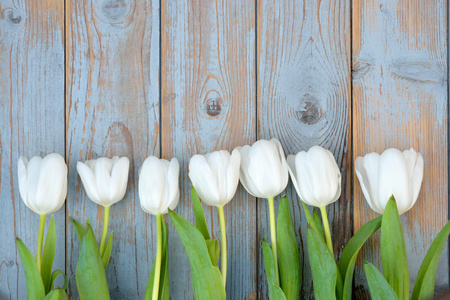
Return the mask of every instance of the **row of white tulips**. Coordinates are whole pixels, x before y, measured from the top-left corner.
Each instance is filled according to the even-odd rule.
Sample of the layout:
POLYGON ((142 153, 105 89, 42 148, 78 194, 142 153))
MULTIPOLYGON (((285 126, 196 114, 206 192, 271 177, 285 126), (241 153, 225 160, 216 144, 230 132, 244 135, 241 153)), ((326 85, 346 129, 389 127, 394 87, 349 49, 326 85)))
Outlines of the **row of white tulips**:
MULTIPOLYGON (((217 207, 221 226, 221 272, 224 288, 226 283, 226 229, 223 207, 234 198, 239 181, 253 197, 268 199, 271 233, 271 239, 275 270, 275 277, 278 284, 279 273, 277 259, 277 241, 275 225, 274 198, 284 191, 288 183, 289 175, 300 199, 306 204, 319 208, 322 215, 325 243, 332 254, 333 248, 326 210, 327 205, 338 200, 341 194, 341 172, 332 153, 318 145, 286 158, 280 142, 276 139, 271 140, 260 140, 249 146, 238 147, 230 153, 225 150, 216 151, 205 155, 194 155, 189 161, 189 177, 201 200, 208 205, 217 207)), ((400 215, 411 209, 418 197, 423 175, 423 157, 412 149, 402 152, 396 149, 389 149, 381 154, 371 153, 356 159, 355 170, 365 197, 370 207, 382 215, 390 197, 394 195, 400 215)), ((68 169, 63 157, 54 153, 43 158, 36 156, 29 161, 22 156, 18 163, 18 178, 20 194, 26 206, 41 215, 36 260, 37 269, 41 271, 41 262, 45 220, 45 216, 58 210, 63 205, 67 195, 67 177, 68 169)), ((158 234, 155 275, 152 284, 151 295, 153 299, 161 298, 160 281, 162 246, 163 240, 160 226, 162 215, 174 210, 178 204, 180 196, 179 179, 180 167, 177 159, 173 157, 170 161, 151 156, 144 161, 139 170, 139 182, 138 186, 140 203, 144 212, 157 216, 158 234)), ((110 207, 124 198, 126 192, 129 175, 129 158, 116 156, 110 159, 105 157, 77 163, 77 169, 88 197, 94 202, 104 207, 105 216, 99 249, 100 257, 108 251, 107 238, 110 207)))

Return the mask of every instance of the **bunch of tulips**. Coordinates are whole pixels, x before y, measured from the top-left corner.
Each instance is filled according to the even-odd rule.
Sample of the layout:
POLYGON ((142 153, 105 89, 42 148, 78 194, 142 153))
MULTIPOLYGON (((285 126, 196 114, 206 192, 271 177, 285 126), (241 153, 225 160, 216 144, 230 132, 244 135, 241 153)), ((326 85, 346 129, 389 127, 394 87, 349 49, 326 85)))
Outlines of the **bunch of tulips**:
MULTIPOLYGON (((424 164, 422 156, 412 149, 403 152, 391 148, 381 154, 371 153, 356 159, 355 170, 365 198, 372 209, 382 215, 368 222, 354 235, 345 247, 337 264, 335 259, 326 206, 338 200, 341 194, 341 173, 332 153, 318 145, 286 158, 279 140, 273 139, 260 141, 233 150, 231 154, 224 150, 193 156, 189 163, 189 177, 192 183, 192 202, 195 218, 195 226, 174 211, 180 199, 179 180, 180 165, 175 157, 170 161, 151 156, 145 160, 139 171, 139 195, 141 206, 145 212, 156 216, 157 238, 157 250, 144 299, 169 299, 168 236, 168 225, 162 216, 167 213, 183 244, 190 261, 193 290, 196 299, 226 299, 227 261, 227 244, 224 206, 234 198, 239 181, 253 197, 267 199, 270 219, 270 244, 264 240, 262 246, 270 299, 300 299, 301 277, 299 249, 291 216, 289 200, 286 196, 281 197, 277 217, 275 219, 274 199, 283 192, 288 183, 289 175, 303 205, 308 224, 307 243, 316 299, 351 299, 354 268, 359 251, 369 237, 381 228, 380 246, 383 274, 367 261, 363 264, 372 299, 427 299, 433 295, 435 278, 439 259, 450 233, 450 224, 446 225, 436 238, 424 259, 411 295, 405 244, 400 215, 411 209, 418 197, 422 181, 424 164), (217 207, 220 226, 220 242, 210 236, 200 200, 208 205, 217 207), (307 205, 314 207, 312 214, 307 205), (221 261, 218 269, 219 256, 221 261)), ((52 216, 44 245, 45 217, 58 210, 63 204, 67 195, 67 167, 61 155, 52 153, 44 157, 20 158, 18 164, 18 176, 20 195, 27 206, 40 215, 37 250, 35 258, 18 237, 17 244, 24 269, 29 299, 66 299, 67 277, 61 270, 52 271, 56 240, 55 222, 52 216), (60 275, 65 277, 64 288, 54 287, 54 281, 60 275)), ((76 284, 81 299, 109 299, 109 292, 105 273, 113 248, 113 233, 108 234, 108 221, 111 206, 124 198, 128 181, 129 161, 126 157, 100 158, 77 163, 77 169, 88 197, 94 202, 104 207, 104 218, 102 235, 98 244, 88 219, 84 226, 72 218, 72 222, 81 244, 76 270, 76 284)))

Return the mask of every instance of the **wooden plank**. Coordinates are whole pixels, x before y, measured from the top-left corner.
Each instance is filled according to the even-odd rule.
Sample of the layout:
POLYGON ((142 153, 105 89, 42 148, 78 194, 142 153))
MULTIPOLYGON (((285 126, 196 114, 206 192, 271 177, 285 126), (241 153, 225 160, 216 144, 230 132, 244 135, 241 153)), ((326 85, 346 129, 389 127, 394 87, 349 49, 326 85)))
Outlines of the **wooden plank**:
MULTIPOLYGON (((420 195, 413 209, 402 216, 406 240, 410 274, 411 290, 422 261, 432 241, 448 219, 448 206, 447 91, 447 1, 424 1, 420 0, 402 1, 388 1, 354 0, 353 5, 353 124, 354 158, 374 151, 380 152, 392 146, 403 150, 412 147, 423 155, 425 163, 424 179, 420 195)), ((354 176, 354 219, 355 231, 376 215, 365 202, 356 176, 354 176)), ((443 290, 448 284, 448 251, 444 250, 436 278, 436 290, 443 290)), ((366 249, 363 256, 381 266, 379 255, 379 238, 374 238, 366 249)), ((363 273, 359 267, 356 277, 357 295, 364 299, 368 296, 363 273)))
MULTIPOLYGON (((280 140, 287 154, 294 154, 318 144, 330 150, 334 153, 342 172, 342 196, 336 203, 329 206, 328 211, 336 256, 338 256, 349 239, 351 231, 350 210, 350 143, 349 139, 350 75, 350 9, 348 1, 279 1, 258 1, 257 18, 257 47, 258 75, 257 88, 258 110, 258 138, 270 139, 274 137, 280 140)), ((306 221, 301 203, 298 199, 294 188, 290 184, 286 191, 290 199, 294 223, 303 257, 302 272, 303 276, 301 299, 309 299, 314 297, 306 240, 306 221)), ((258 219, 259 281, 260 298, 264 299, 268 297, 268 293, 262 255, 259 247, 263 236, 270 236, 269 227, 268 205, 266 200, 261 199, 258 203, 258 219)))
MULTIPOLYGON (((162 1, 161 14, 162 27, 161 38, 162 129, 162 157, 167 158, 178 157, 182 167, 180 175, 181 187, 181 199, 176 211, 191 222, 194 218, 190 197, 190 186, 187 167, 189 159, 194 154, 223 149, 231 150, 237 146, 255 141, 255 101, 255 3, 249 0, 233 3, 225 1, 197 1, 162 1)), ((256 299, 256 225, 255 220, 256 202, 239 187, 237 195, 225 208, 228 244, 228 269, 227 296, 231 299, 256 299)), ((170 258, 171 298, 176 299, 193 299, 193 294, 190 278, 190 269, 184 249, 174 228, 170 224, 170 258)), ((204 205, 206 218, 214 237, 221 239, 217 210, 204 205)))
POLYGON ((87 217, 95 229, 96 238, 100 240, 103 217, 103 208, 99 207, 87 198, 76 170, 77 161, 104 156, 127 156, 130 160, 130 175, 127 192, 124 199, 111 208, 110 229, 114 231, 114 239, 112 259, 106 272, 112 299, 132 299, 143 298, 154 257, 156 240, 156 229, 154 218, 144 213, 140 207, 137 190, 138 171, 144 159, 149 155, 159 155, 159 0, 123 1, 81 1, 73 0, 66 3, 67 36, 66 40, 67 58, 67 96, 66 100, 67 128, 67 156, 70 167, 69 178, 69 196, 66 221, 67 231, 67 271, 70 276, 69 292, 73 298, 77 298, 75 272, 79 249, 79 242, 68 217, 71 216, 84 223, 87 217))
MULTIPOLYGON (((0 151, 0 238, 0 299, 26 299, 26 287, 22 264, 15 243, 16 235, 21 238, 34 255, 38 236, 39 216, 25 206, 19 194, 17 175, 17 161, 20 156, 31 157, 37 155, 44 155, 54 152, 64 155, 64 23, 64 5, 61 1, 53 0, 42 1, 37 6, 33 0, 19 2, 15 1, 1 0, 0 5, 0 151)), ((63 207, 55 215, 57 234, 56 253, 54 267, 63 270, 65 266, 65 212, 63 207)), ((50 217, 46 217, 48 226, 50 217)))

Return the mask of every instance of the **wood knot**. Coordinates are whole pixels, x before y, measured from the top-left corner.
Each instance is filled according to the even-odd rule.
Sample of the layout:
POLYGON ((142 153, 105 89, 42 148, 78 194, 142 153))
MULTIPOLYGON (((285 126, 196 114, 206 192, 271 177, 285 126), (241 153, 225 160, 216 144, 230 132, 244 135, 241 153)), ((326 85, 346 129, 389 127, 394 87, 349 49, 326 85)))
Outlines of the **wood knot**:
POLYGON ((21 16, 16 10, 10 9, 6 14, 9 21, 14 24, 19 24, 21 22, 22 18, 21 16))
POLYGON ((114 22, 116 22, 124 18, 127 12, 127 6, 128 6, 125 0, 109 0, 111 1, 106 1, 102 3, 101 9, 103 14, 110 20, 114 22))
POLYGON ((300 105, 300 107, 296 112, 297 116, 296 116, 299 121, 307 125, 313 125, 317 123, 322 118, 323 114, 322 109, 320 108, 318 100, 314 97, 310 95, 306 95, 305 99, 304 99, 300 105))
POLYGON ((210 98, 212 99, 208 99, 206 103, 206 112, 209 116, 214 117, 219 116, 222 110, 222 99, 220 98, 210 98))

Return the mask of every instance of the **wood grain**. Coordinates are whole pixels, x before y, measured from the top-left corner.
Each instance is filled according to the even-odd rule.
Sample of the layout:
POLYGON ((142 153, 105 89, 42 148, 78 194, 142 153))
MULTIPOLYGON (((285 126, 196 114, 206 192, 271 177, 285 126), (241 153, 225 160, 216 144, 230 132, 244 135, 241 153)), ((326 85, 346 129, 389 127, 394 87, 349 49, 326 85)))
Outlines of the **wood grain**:
MULTIPOLYGON (((161 14, 162 30, 161 34, 162 106, 162 158, 177 157, 182 165, 180 176, 182 186, 180 203, 176 210, 180 214, 192 222, 194 218, 190 197, 190 186, 187 167, 190 157, 197 153, 205 153, 215 150, 226 149, 230 151, 237 146, 255 141, 255 115, 256 111, 255 78, 255 6, 253 1, 230 2, 226 1, 198 1, 162 1, 161 14)), ((225 208, 228 245, 228 267, 227 298, 232 299, 256 299, 256 202, 240 188, 235 198, 225 208)), ((189 274, 190 270, 187 257, 178 236, 170 224, 170 253, 171 299, 192 299, 193 295, 189 274)), ((204 205, 207 221, 214 237, 220 239, 220 233, 217 209, 204 205)))
MULTIPOLYGON (((424 179, 420 195, 413 209, 402 216, 406 240, 410 274, 411 290, 422 261, 432 241, 448 219, 448 166, 447 63, 447 1, 372 1, 354 0, 353 5, 353 122, 354 158, 374 151, 380 152, 393 146, 402 150, 412 147, 423 155, 425 163, 424 179)), ((354 219, 355 231, 376 215, 365 202, 355 175, 354 177, 354 219)), ((448 252, 444 250, 436 278, 436 290, 442 290, 448 286, 448 252)), ((366 249, 362 256, 382 267, 379 261, 379 238, 374 238, 366 249)), ((356 275, 356 292, 362 300, 368 296, 363 273, 360 268, 356 275)))
MULTIPOLYGON (((258 80, 257 84, 258 106, 258 138, 279 138, 287 155, 308 149, 314 145, 321 145, 334 153, 343 174, 343 195, 338 201, 327 208, 337 257, 350 237, 351 232, 350 209, 349 153, 350 59, 350 9, 348 1, 322 1, 318 4, 314 1, 258 1, 258 55, 258 80)), ((289 185, 286 192, 290 199, 292 213, 302 255, 302 299, 309 299, 314 297, 306 240, 306 221, 301 203, 298 199, 294 188, 289 185)), ((269 221, 267 200, 260 199, 258 203, 258 246, 264 236, 269 236, 269 221)), ((268 297, 267 285, 264 270, 262 252, 259 253, 259 289, 263 299, 268 297)))
POLYGON ((81 1, 73 0, 66 3, 67 36, 66 40, 67 58, 66 84, 67 88, 66 102, 67 126, 67 157, 70 168, 69 177, 69 197, 67 207, 66 229, 67 233, 67 271, 70 277, 69 292, 73 298, 77 298, 75 279, 75 272, 79 249, 79 243, 68 217, 84 222, 89 218, 94 229, 97 239, 100 240, 103 221, 103 208, 90 201, 86 196, 76 169, 77 161, 106 156, 111 157, 115 155, 126 156, 130 159, 130 175, 127 192, 123 200, 112 206, 109 229, 114 231, 114 241, 111 260, 107 270, 107 277, 112 299, 143 299, 155 252, 156 236, 155 219, 141 211, 137 190, 138 169, 147 155, 159 155, 159 1, 108 1, 81 1))
MULTIPOLYGON (((20 156, 31 157, 37 155, 44 156, 55 151, 64 156, 64 13, 64 5, 59 1, 41 1, 38 7, 34 1, 14 1, 0 0, 0 7, 0 213, 0 299, 26 299, 26 287, 22 264, 15 243, 15 236, 20 237, 34 255, 38 236, 39 216, 25 205, 19 194, 17 175, 17 161, 20 156)), ((65 212, 63 207, 55 215, 57 241, 54 268, 65 270, 65 249, 65 212)), ((51 218, 47 217, 47 226, 51 218)))

